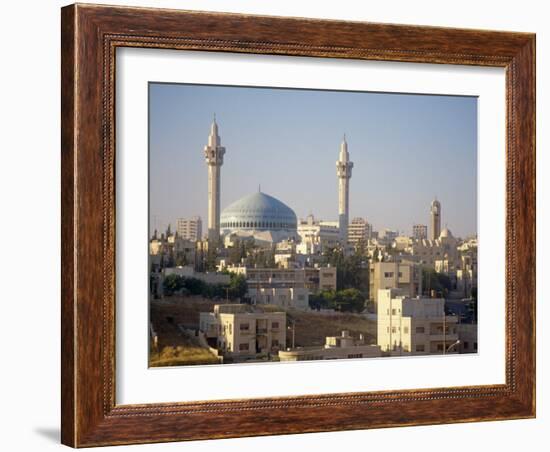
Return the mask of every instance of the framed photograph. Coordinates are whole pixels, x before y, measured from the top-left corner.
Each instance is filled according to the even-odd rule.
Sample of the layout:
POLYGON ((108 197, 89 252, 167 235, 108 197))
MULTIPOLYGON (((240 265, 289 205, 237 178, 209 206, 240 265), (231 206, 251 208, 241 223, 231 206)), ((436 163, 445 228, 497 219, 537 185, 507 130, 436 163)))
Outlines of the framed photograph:
POLYGON ((79 447, 524 418, 535 417, 535 38, 534 34, 75 4, 62 8, 62 443, 79 447))

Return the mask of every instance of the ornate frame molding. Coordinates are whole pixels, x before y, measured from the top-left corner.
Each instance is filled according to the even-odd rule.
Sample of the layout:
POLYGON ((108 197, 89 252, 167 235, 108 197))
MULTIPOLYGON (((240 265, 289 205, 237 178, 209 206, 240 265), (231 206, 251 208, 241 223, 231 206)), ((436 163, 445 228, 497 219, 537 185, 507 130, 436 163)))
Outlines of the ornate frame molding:
POLYGON ((535 413, 535 36, 530 34, 286 18, 84 5, 77 4, 62 8, 62 420, 62 442, 73 447, 321 431, 534 417, 535 413), (346 58, 412 62, 506 67, 507 141, 506 262, 506 384, 498 385, 237 400, 120 406, 115 404, 115 140, 115 68, 117 47, 135 47, 346 58))

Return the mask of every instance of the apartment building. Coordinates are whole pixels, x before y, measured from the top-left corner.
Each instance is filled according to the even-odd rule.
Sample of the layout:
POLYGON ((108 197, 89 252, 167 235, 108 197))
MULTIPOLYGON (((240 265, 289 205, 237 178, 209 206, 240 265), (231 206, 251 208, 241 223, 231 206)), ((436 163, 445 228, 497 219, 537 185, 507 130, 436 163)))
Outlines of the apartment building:
POLYGON ((402 291, 397 289, 379 290, 378 299, 378 310, 377 342, 383 353, 388 353, 392 355, 411 355, 444 354, 459 353, 458 316, 445 315, 445 300, 441 298, 414 298, 404 295, 402 291))
POLYGON ((275 353, 286 348, 286 312, 261 312, 252 310, 250 306, 241 304, 220 304, 214 306, 213 312, 200 312, 200 330, 204 333, 206 338, 216 340, 216 347, 223 355, 237 360, 258 358, 264 355, 275 353))

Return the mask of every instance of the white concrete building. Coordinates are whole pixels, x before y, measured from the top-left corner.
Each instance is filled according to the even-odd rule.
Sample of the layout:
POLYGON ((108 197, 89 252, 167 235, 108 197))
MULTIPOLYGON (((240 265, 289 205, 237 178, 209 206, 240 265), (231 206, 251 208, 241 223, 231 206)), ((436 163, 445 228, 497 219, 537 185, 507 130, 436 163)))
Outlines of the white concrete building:
POLYGON ((231 357, 236 360, 253 359, 269 354, 275 354, 280 350, 286 348, 286 312, 259 312, 250 310, 250 306, 239 304, 221 304, 214 306, 214 312, 200 312, 200 329, 207 338, 215 338, 217 349, 223 353, 224 357, 231 357))
POLYGON ((352 337, 348 331, 342 331, 341 336, 332 336, 326 337, 325 347, 299 347, 285 350, 281 349, 278 354, 280 361, 298 361, 317 360, 340 359, 351 359, 381 357, 381 348, 377 345, 370 345, 366 344, 362 335, 357 339, 352 337))
POLYGON ((383 353, 388 353, 392 355, 414 355, 458 353, 460 344, 457 324, 458 320, 457 316, 445 315, 445 300, 441 298, 413 298, 403 295, 399 289, 379 290, 377 313, 378 320, 377 331, 377 342, 383 353))
POLYGON ((297 231, 301 241, 296 246, 296 252, 299 254, 320 254, 329 249, 338 246, 340 242, 340 231, 337 222, 327 222, 316 220, 313 215, 309 215, 305 220, 301 220, 298 225, 297 231))

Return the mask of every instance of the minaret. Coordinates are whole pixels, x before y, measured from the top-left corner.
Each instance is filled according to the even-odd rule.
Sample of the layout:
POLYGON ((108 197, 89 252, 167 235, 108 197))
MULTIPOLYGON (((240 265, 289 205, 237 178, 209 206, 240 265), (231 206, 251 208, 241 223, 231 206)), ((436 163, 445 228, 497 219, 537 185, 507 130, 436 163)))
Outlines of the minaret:
POLYGON ((352 175, 353 162, 349 161, 349 154, 345 134, 340 147, 339 159, 336 163, 337 175, 339 182, 339 223, 340 235, 344 245, 347 244, 349 217, 349 180, 352 175))
POLYGON ((215 116, 212 123, 207 145, 204 148, 205 159, 208 167, 208 241, 218 242, 220 237, 220 169, 223 164, 223 157, 225 153, 225 148, 221 146, 221 141, 218 132, 218 127, 215 116))
POLYGON ((436 199, 434 199, 431 204, 431 210, 430 208, 431 218, 431 237, 430 235, 431 240, 435 240, 439 238, 441 231, 441 207, 440 202, 436 199))

